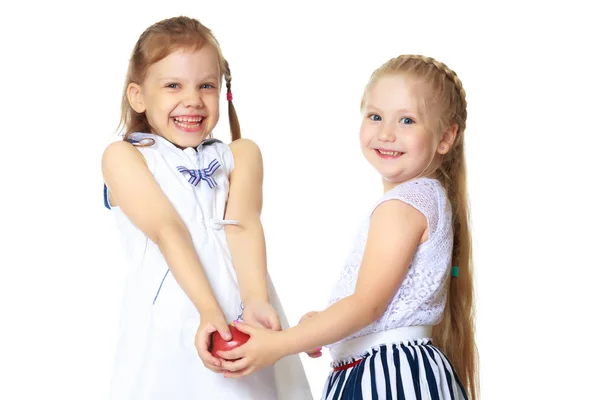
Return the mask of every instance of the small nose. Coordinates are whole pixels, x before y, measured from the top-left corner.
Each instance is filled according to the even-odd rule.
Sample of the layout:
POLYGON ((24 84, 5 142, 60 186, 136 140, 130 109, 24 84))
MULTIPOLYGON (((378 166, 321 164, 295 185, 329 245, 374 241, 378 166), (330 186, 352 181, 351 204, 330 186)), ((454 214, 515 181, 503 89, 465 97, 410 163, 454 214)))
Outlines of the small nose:
POLYGON ((394 142, 396 138, 395 129, 395 127, 388 124, 384 124, 381 128, 378 133, 377 137, 380 141, 385 142, 394 142))
POLYGON ((201 95, 199 91, 191 90, 186 94, 186 96, 183 103, 184 107, 199 108, 203 107, 204 103, 203 103, 201 95))

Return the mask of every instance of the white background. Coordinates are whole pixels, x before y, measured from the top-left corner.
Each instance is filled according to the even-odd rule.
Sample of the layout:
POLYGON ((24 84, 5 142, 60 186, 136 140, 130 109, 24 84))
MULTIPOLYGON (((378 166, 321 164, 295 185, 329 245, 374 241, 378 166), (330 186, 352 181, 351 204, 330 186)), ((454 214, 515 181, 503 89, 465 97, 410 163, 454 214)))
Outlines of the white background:
MULTIPOLYGON (((478 302, 477 338, 481 356, 482 399, 598 398, 597 296, 598 290, 598 163, 593 161, 600 147, 598 14, 582 2, 497 2, 493 5, 446 2, 306 2, 218 2, 169 0, 128 2, 117 5, 100 2, 3 2, 0 12, 1 69, 0 198, 0 399, 49 398, 96 400, 106 398, 125 269, 110 212, 103 208, 100 157, 106 145, 116 138, 121 92, 129 55, 141 31, 158 20, 182 14, 198 18, 214 31, 232 68, 234 97, 244 134, 262 147, 265 165, 265 197, 264 218, 270 271, 291 321, 295 323, 305 311, 323 308, 345 257, 355 226, 381 191, 380 181, 359 153, 358 140, 360 94, 371 72, 387 59, 406 52, 433 56, 457 71, 466 88, 469 114, 466 135, 478 302)), ((328 372, 327 354, 317 361, 302 357, 316 399, 328 372)), ((215 132, 218 138, 229 139, 225 108, 215 132)))

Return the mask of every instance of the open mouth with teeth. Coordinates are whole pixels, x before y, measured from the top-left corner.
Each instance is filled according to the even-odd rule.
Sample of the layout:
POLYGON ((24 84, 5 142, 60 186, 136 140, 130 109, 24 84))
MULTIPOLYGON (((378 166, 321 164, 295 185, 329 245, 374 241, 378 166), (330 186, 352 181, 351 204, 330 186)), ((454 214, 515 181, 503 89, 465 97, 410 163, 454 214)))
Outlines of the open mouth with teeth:
POLYGON ((375 151, 380 157, 385 158, 397 158, 403 155, 404 154, 403 152, 387 150, 379 149, 375 149, 375 151))
POLYGON ((177 116, 171 118, 175 125, 182 130, 187 131, 198 131, 206 117, 200 116, 177 116))

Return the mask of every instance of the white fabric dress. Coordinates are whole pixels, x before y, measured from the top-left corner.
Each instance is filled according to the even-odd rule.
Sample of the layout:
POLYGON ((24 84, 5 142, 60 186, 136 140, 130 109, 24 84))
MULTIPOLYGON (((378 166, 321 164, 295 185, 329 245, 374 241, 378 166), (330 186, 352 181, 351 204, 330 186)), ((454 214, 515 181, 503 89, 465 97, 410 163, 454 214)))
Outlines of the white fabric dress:
MULTIPOLYGON (((273 366, 241 379, 228 379, 205 368, 198 355, 194 343, 199 321, 199 314, 171 273, 159 248, 130 221, 117 206, 113 210, 121 234, 130 268, 125 290, 111 390, 111 400, 189 400, 205 399, 300 400, 313 399, 299 355, 286 357, 273 366)), ((206 140, 197 149, 189 148, 182 150, 160 136, 136 132, 131 139, 144 143, 150 138, 155 142, 150 146, 137 148, 143 155, 151 172, 187 226, 212 288, 228 322, 235 321, 242 313, 240 293, 223 226, 236 221, 223 221, 229 189, 229 175, 235 165, 230 147, 216 140, 206 140), (204 175, 187 171, 204 170, 204 175)), ((279 315, 283 329, 288 328, 288 322, 269 277, 270 300, 279 315)), ((105 204, 109 209, 108 196, 105 188, 105 204)))

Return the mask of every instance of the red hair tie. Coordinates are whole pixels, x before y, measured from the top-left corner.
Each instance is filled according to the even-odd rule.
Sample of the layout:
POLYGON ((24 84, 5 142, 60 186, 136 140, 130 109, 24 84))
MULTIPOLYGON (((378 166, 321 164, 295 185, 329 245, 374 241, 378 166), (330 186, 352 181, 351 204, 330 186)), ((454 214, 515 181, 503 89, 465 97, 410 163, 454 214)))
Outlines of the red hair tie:
POLYGON ((227 101, 232 101, 232 92, 227 92, 227 101))

